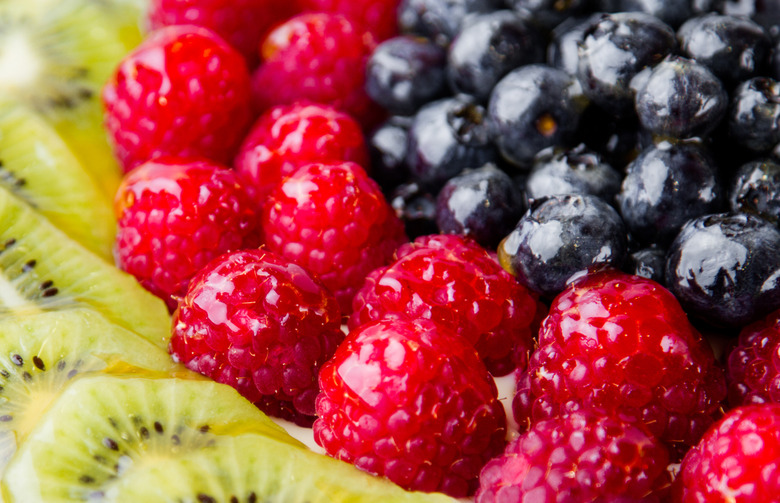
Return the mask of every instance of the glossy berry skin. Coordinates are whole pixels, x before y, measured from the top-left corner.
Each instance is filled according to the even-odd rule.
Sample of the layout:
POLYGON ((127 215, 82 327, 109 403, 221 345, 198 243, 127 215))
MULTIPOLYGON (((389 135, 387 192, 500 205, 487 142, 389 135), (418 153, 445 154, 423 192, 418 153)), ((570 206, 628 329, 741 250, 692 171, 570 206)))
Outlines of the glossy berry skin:
POLYGON ((539 332, 538 348, 531 358, 526 372, 520 375, 512 409, 519 424, 527 426, 557 415, 588 408, 594 408, 641 420, 654 435, 673 449, 673 458, 695 444, 712 422, 726 394, 726 385, 722 370, 717 366, 711 347, 692 326, 674 296, 655 281, 607 269, 584 275, 571 283, 553 302, 539 332))
POLYGON ((693 15, 696 9, 696 0, 601 0, 600 4, 603 6, 608 3, 609 12, 642 12, 656 17, 672 27, 676 28, 693 15))
POLYGON ((682 229, 669 248, 665 275, 668 287, 675 295, 689 314, 715 326, 741 327, 780 307, 780 256, 777 252, 780 247, 780 230, 765 220, 749 214, 735 214, 722 213, 703 216, 688 222, 682 229))
POLYGON ((399 0, 295 0, 300 10, 315 12, 322 12, 337 13, 349 18, 365 30, 370 32, 377 41, 383 41, 397 35, 398 31, 397 14, 399 0))
POLYGON ((748 162, 740 167, 734 177, 729 194, 729 203, 731 210, 741 212, 754 214, 776 225, 780 224, 780 163, 767 159, 748 162))
POLYGON ((551 39, 547 47, 546 54, 546 61, 549 65, 563 70, 572 75, 576 76, 578 67, 579 52, 579 44, 582 43, 585 32, 591 24, 598 21, 600 14, 593 14, 586 17, 577 16, 568 18, 556 26, 550 33, 551 39))
POLYGON ((682 464, 674 485, 672 502, 677 503, 720 502, 743 503, 763 501, 776 501, 780 486, 777 463, 780 453, 780 404, 766 404, 740 407, 730 411, 715 425, 709 430, 700 443, 689 451, 682 464))
POLYGON ((313 275, 301 267, 265 250, 254 249, 237 251, 220 256, 206 266, 193 280, 174 317, 170 348, 172 356, 192 370, 233 387, 268 414, 294 421, 302 425, 311 425, 314 419, 315 399, 319 391, 317 377, 321 365, 331 358, 345 334, 341 330, 341 314, 336 300, 313 275))
POLYGON ((250 88, 249 76, 244 57, 210 30, 191 26, 172 26, 156 31, 121 61, 114 74, 103 89, 102 98, 105 109, 105 124, 117 158, 126 172, 144 162, 162 155, 201 156, 228 165, 250 125, 253 115, 249 102, 250 88))
POLYGON ((757 404, 771 402, 780 403, 780 309, 741 329, 735 346, 728 355, 726 368, 729 387, 728 401, 730 406, 735 407, 748 404, 757 404))
POLYGON ((494 383, 471 345, 445 328, 427 320, 385 320, 367 324, 352 330, 320 373, 321 393, 316 401, 318 418, 314 424, 314 439, 331 456, 354 464, 363 470, 386 477, 407 489, 444 492, 454 497, 465 497, 475 492, 480 468, 492 457, 500 453, 505 445, 506 417, 494 383))
POLYGON ((372 176, 380 185, 385 193, 389 193, 395 187, 408 180, 410 175, 406 162, 408 147, 408 136, 412 118, 400 116, 392 116, 373 131, 367 138, 371 166, 372 176))
POLYGON ((262 44, 260 51, 262 63, 252 75, 252 94, 255 105, 262 112, 273 106, 305 101, 329 104, 349 114, 367 128, 381 120, 382 114, 365 92, 365 65, 376 44, 374 38, 347 18, 338 13, 302 13, 289 19, 271 31, 262 44))
POLYGON ((449 180, 438 194, 436 201, 436 220, 438 228, 442 233, 468 236, 488 250, 494 250, 502 238, 510 232, 525 210, 525 204, 521 193, 509 175, 491 163, 474 170, 467 170, 449 180))
POLYGON ((591 267, 604 266, 622 267, 627 251, 627 235, 625 227, 617 211, 601 199, 591 195, 566 194, 547 198, 533 204, 526 214, 520 219, 515 228, 498 246, 498 257, 503 267, 517 277, 519 282, 546 298, 551 299, 564 289, 567 281, 573 274, 591 267))
POLYGON ((493 12, 502 6, 501 0, 401 0, 398 12, 398 22, 402 32, 414 34, 428 38, 443 47, 447 46, 460 30, 464 19, 470 14, 493 12))
POLYGON ((548 29, 551 29, 568 18, 579 15, 589 7, 590 0, 573 0, 565 2, 559 2, 555 0, 507 0, 507 5, 518 12, 523 12, 532 17, 535 22, 548 29))
POLYGON ((587 409, 536 423, 532 428, 510 442, 502 455, 488 462, 480 475, 480 486, 475 499, 476 503, 494 503, 531 500, 567 503, 606 502, 612 503, 625 502, 659 503, 667 501, 671 481, 667 466, 669 458, 668 449, 650 434, 641 423, 628 421, 615 415, 603 415, 587 409))
POLYGON ((703 65, 691 60, 670 55, 657 65, 638 74, 631 82, 631 87, 636 89, 635 106, 641 125, 648 131, 658 136, 676 138, 704 137, 714 129, 727 112, 729 99, 727 94, 719 79, 703 65))
POLYGON ((634 93, 630 86, 631 79, 644 68, 658 63, 676 47, 675 32, 667 25, 654 16, 640 12, 623 12, 612 14, 605 14, 585 31, 582 45, 579 52, 580 57, 577 75, 583 91, 588 98, 614 116, 623 116, 631 114, 634 108, 634 93))
POLYGON ((773 79, 766 77, 756 77, 740 84, 734 92, 728 119, 729 136, 741 146, 758 153, 770 151, 780 143, 780 83, 773 79))
POLYGON ((373 272, 355 297, 348 327, 355 328, 370 321, 382 319, 414 320, 420 318, 431 320, 455 332, 475 348, 493 375, 504 375, 517 368, 524 368, 533 345, 537 308, 536 297, 505 272, 486 251, 470 239, 453 235, 434 235, 421 237, 397 250, 395 260, 388 266, 373 272))
POLYGON ((390 203, 397 216, 402 220, 407 234, 411 240, 431 234, 437 234, 439 230, 436 220, 436 196, 416 181, 398 185, 392 192, 389 198, 390 203))
POLYGON ((446 50, 425 38, 405 35, 392 38, 379 44, 369 58, 366 68, 366 91, 372 99, 393 114, 404 115, 412 115, 425 103, 444 96, 447 87, 446 78, 446 50))
POLYGON ((706 147, 697 142, 673 143, 664 142, 646 148, 627 168, 618 199, 620 212, 629 230, 637 241, 646 245, 655 244, 666 246, 673 240, 683 225, 690 219, 722 210, 724 198, 715 163, 706 147))
POLYGON ((665 282, 664 276, 666 260, 666 249, 655 246, 649 246, 630 253, 627 259, 626 264, 623 270, 628 273, 650 279, 658 283, 663 285, 665 282))
POLYGON ((212 259, 228 251, 258 246, 261 242, 259 215, 235 172, 210 161, 170 157, 163 157, 143 164, 125 176, 115 197, 115 211, 118 223, 114 252, 117 266, 135 277, 147 289, 165 301, 170 311, 175 309, 180 298, 184 296, 190 279, 212 259))
POLYGON ((286 178, 271 192, 262 212, 262 225, 267 249, 303 267, 318 276, 325 286, 334 293, 344 314, 350 314, 353 295, 362 284, 369 272, 390 262, 396 248, 407 241, 401 221, 396 216, 376 184, 359 165, 349 162, 307 164, 286 178))
POLYGON ((283 178, 290 175, 303 165, 315 162, 327 162, 350 161, 365 167, 369 166, 368 153, 361 127, 352 117, 328 105, 309 103, 297 103, 292 105, 280 105, 267 110, 255 123, 242 143, 234 163, 234 168, 246 178, 248 187, 259 205, 263 204, 268 195, 283 178))
POLYGON ((518 14, 509 10, 499 10, 494 12, 476 15, 467 19, 449 47, 447 61, 447 73, 450 87, 454 93, 464 93, 472 96, 481 102, 487 101, 494 86, 505 74, 518 67, 526 64, 543 62, 543 48, 541 36, 533 26, 518 14))
POLYGON ((562 70, 545 65, 534 64, 524 66, 512 71, 499 81, 491 94, 488 106, 488 123, 491 135, 504 159, 516 166, 528 166, 539 151, 550 146, 565 145, 571 142, 577 129, 578 122, 585 103, 580 87, 574 78, 562 70))

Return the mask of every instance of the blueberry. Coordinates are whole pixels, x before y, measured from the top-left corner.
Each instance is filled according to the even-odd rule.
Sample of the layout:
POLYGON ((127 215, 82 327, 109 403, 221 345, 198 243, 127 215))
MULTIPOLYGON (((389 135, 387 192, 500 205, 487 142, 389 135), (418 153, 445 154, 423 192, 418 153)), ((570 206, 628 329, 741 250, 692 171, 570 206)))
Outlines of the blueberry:
POLYGON ((676 45, 675 33, 669 26, 654 16, 640 12, 628 12, 624 13, 605 14, 587 28, 579 52, 579 62, 577 76, 585 94, 589 99, 615 116, 632 114, 634 108, 634 93, 630 86, 631 79, 645 67, 655 65, 672 52, 676 45))
POLYGON ((666 261, 666 250, 655 246, 646 247, 629 254, 624 270, 628 273, 651 279, 662 285, 664 284, 664 272, 666 261))
POLYGON ((547 48, 547 63, 551 66, 561 69, 572 75, 576 75, 579 58, 578 51, 586 30, 593 22, 600 18, 600 14, 594 14, 588 17, 571 17, 562 22, 553 29, 551 33, 551 40, 547 48))
POLYGON ((780 307, 780 230, 765 220, 753 215, 721 213, 703 216, 688 222, 682 229, 669 248, 665 272, 667 286, 676 296, 686 312, 716 326, 735 327, 743 326, 780 307))
POLYGON ((371 158, 371 175, 380 185, 385 192, 401 183, 409 178, 409 172, 406 162, 408 143, 408 131, 411 124, 411 119, 406 117, 394 116, 382 123, 368 138, 368 145, 371 158))
POLYGON ((624 117, 616 118, 598 106, 592 104, 586 108, 581 117, 577 137, 583 141, 587 146, 600 154, 605 161, 617 169, 621 169, 638 155, 644 145, 643 137, 646 133, 641 127, 635 113, 624 117))
POLYGON ((520 12, 526 12, 539 24, 546 29, 550 29, 572 16, 576 16, 584 12, 589 5, 590 0, 568 0, 564 1, 558 0, 505 0, 508 6, 520 12))
POLYGON ((545 148, 556 145, 566 145, 572 142, 585 101, 581 94, 580 87, 572 76, 562 70, 545 65, 534 64, 519 68, 506 75, 494 88, 488 106, 488 123, 490 132, 503 157, 512 164, 519 166, 529 166, 537 152, 545 148))
POLYGON ((443 95, 446 89, 446 50, 424 38, 408 36, 399 36, 387 40, 378 45, 368 60, 366 67, 366 92, 372 99, 393 114, 406 115, 412 114, 425 103, 443 95))
POLYGON ((745 164, 739 168, 733 181, 729 195, 729 203, 732 210, 742 212, 755 214, 775 224, 780 226, 780 164, 770 160, 757 160, 745 164))
POLYGON ((655 16, 672 27, 677 27, 693 15, 693 7, 690 0, 612 0, 610 11, 617 12, 643 12, 655 16))
POLYGON ((515 275, 522 284, 548 298, 552 298, 564 288, 567 280, 575 273, 592 267, 605 266, 622 267, 626 256, 627 240, 624 224, 615 209, 599 198, 588 195, 563 195, 551 197, 534 205, 520 220, 515 228, 498 246, 499 261, 506 270, 515 275))
POLYGON ((670 55, 653 68, 644 70, 633 79, 631 85, 636 90, 635 103, 636 111, 642 126, 654 134, 666 137, 679 138, 702 137, 711 132, 727 112, 728 106, 728 96, 719 79, 712 74, 706 67, 688 59, 670 55))
POLYGON ((466 19, 461 30, 449 47, 447 73, 451 89, 456 93, 465 93, 473 96, 480 101, 486 101, 496 83, 508 72, 522 65, 543 61, 543 43, 540 34, 515 12, 507 10, 503 10, 485 14, 474 15, 466 19))
POLYGON ((438 194, 436 202, 436 222, 441 233, 463 235, 471 237, 486 249, 495 250, 500 240, 512 230, 525 210, 523 196, 509 176, 494 165, 489 164, 477 169, 467 170, 449 180, 438 194))
POLYGON ((663 143, 647 148, 628 166, 618 199, 620 212, 633 237, 640 243, 668 245, 685 223, 692 218, 719 211, 722 205, 722 189, 717 177, 716 165, 704 146, 697 142, 663 143))
POLYGON ((417 237, 438 233, 438 228, 436 222, 436 197, 417 183, 412 182, 398 185, 388 199, 396 214, 404 224, 407 235, 412 241, 417 237))
POLYGON ((729 116, 729 134, 740 145, 754 152, 768 152, 780 142, 780 84, 775 80, 768 77, 755 77, 740 84, 735 90, 731 105, 729 116))
POLYGON ((442 46, 447 46, 460 29, 464 18, 470 13, 490 12, 499 9, 502 4, 502 0, 402 0, 399 5, 398 16, 398 23, 402 32, 416 34, 430 39, 442 46))
POLYGON ((544 150, 537 155, 529 177, 526 182, 526 194, 529 199, 538 199, 554 195, 569 194, 588 194, 596 196, 611 204, 615 201, 615 197, 619 191, 622 179, 622 175, 610 165, 603 161, 599 154, 587 148, 583 143, 571 149, 565 149, 552 147, 544 150))

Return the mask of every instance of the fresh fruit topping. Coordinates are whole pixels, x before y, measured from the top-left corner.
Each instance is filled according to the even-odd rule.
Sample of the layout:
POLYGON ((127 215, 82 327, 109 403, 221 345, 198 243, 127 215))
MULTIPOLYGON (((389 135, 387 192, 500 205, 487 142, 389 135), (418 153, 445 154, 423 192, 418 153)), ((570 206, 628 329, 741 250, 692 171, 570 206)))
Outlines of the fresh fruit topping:
POLYGON ((730 107, 728 127, 729 134, 738 145, 757 153, 765 153, 771 151, 780 141, 780 84, 777 80, 767 77, 756 77, 741 83, 736 89, 730 107))
POLYGON ((114 146, 115 155, 127 171, 150 159, 164 155, 201 156, 223 164, 230 164, 255 115, 250 102, 250 83, 246 62, 238 52, 208 29, 185 25, 164 28, 155 32, 122 60, 116 71, 103 90, 103 100, 106 110, 105 125, 114 146))
POLYGON ((776 225, 780 224, 780 164, 770 158, 746 163, 739 168, 733 178, 729 195, 729 205, 733 212, 752 213, 776 225))
POLYGON ((309 273, 301 267, 264 250, 244 250, 223 255, 210 263, 194 278, 174 316, 170 350, 173 357, 191 369, 215 380, 232 386, 266 413, 310 425, 314 418, 314 402, 318 391, 317 376, 321 365, 332 356, 344 336, 341 330, 341 314, 336 299, 309 273))
POLYGON ((117 193, 115 206, 118 223, 115 251, 117 265, 123 270, 135 276, 142 286, 165 301, 171 312, 175 309, 180 298, 184 296, 190 279, 211 260, 228 251, 259 246, 261 242, 258 215, 236 172, 210 161, 166 156, 144 163, 126 175, 117 193))
POLYGON ((399 0, 297 0, 300 9, 306 11, 325 12, 341 14, 363 29, 370 32, 377 41, 382 41, 396 35, 398 31, 397 18, 397 12, 399 0))
POLYGON ((376 44, 372 36, 340 14, 322 13, 305 13, 291 18, 271 31, 261 46, 262 63, 252 76, 252 89, 254 101, 259 110, 263 111, 275 105, 288 104, 303 100, 332 105, 356 118, 363 126, 370 126, 380 121, 383 113, 370 99, 364 89, 366 63, 376 44))
POLYGON ((370 165, 364 137, 360 126, 353 118, 329 105, 310 103, 297 103, 293 105, 280 105, 267 110, 256 122, 245 139, 234 162, 235 169, 248 179, 247 187, 259 205, 263 204, 270 193, 281 180, 303 165, 316 162, 328 162, 349 161, 354 162, 369 170, 370 165))
POLYGON ((501 8, 504 4, 499 0, 401 0, 398 12, 398 19, 401 30, 428 38, 442 46, 447 46, 460 30, 465 19, 471 14, 489 12, 501 8))
POLYGON ((334 293, 344 314, 348 315, 351 311, 352 298, 370 272, 389 263, 396 248, 407 241, 403 226, 383 196, 378 186, 359 165, 351 162, 317 163, 304 166, 282 181, 270 195, 263 209, 262 223, 267 249, 303 267, 318 276, 324 285, 334 293))
POLYGON ((317 400, 317 419, 314 424, 314 438, 331 456, 350 462, 369 472, 386 477, 407 489, 443 492, 459 498, 474 493, 479 470, 492 457, 500 453, 505 445, 506 417, 495 386, 471 345, 445 328, 427 320, 386 320, 366 324, 350 332, 331 360, 324 365, 320 373, 321 393, 317 400))
POLYGON ((414 242, 401 246, 396 253, 396 259, 388 266, 372 272, 353 301, 354 311, 348 322, 351 330, 370 321, 384 319, 410 320, 429 319, 459 335, 476 349, 490 371, 495 375, 505 375, 516 368, 525 369, 537 326, 534 322, 537 315, 536 298, 500 267, 484 249, 470 239, 453 235, 435 235, 417 238, 414 242))
POLYGON ((586 409, 539 422, 509 444, 502 455, 490 461, 480 474, 480 487, 476 496, 476 503, 490 503, 530 501, 617 502, 627 501, 649 503, 668 501, 671 478, 667 468, 669 452, 642 424, 626 420, 618 416, 603 415, 586 409))
POLYGON ((520 375, 513 405, 515 419, 524 429, 542 420, 584 408, 594 408, 640 419, 654 435, 680 453, 697 442, 709 425, 713 423, 726 393, 726 384, 722 370, 716 364, 712 349, 690 323, 676 299, 660 285, 650 280, 607 269, 582 276, 570 284, 553 302, 539 332, 538 348, 531 356, 527 371, 520 375))
POLYGON ((726 371, 729 387, 728 400, 732 407, 748 404, 771 402, 780 403, 780 309, 743 328, 735 346, 728 355, 726 371))
POLYGON ((717 424, 712 426, 699 443, 690 450, 684 459, 674 485, 672 502, 677 503, 691 503, 703 501, 741 503, 775 500, 780 489, 777 463, 780 453, 780 404, 765 404, 739 407, 731 410, 717 424))

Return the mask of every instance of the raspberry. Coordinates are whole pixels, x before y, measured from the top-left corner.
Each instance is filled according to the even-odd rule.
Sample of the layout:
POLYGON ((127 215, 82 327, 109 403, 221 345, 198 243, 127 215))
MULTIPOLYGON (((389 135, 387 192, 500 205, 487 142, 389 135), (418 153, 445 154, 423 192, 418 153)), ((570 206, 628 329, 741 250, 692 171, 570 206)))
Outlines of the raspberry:
POLYGON ((313 426, 315 440, 331 456, 353 463, 361 469, 386 477, 407 489, 443 492, 458 497, 474 493, 479 471, 490 458, 500 453, 505 445, 506 415, 497 397, 496 387, 473 348, 460 337, 428 320, 406 321, 385 320, 366 324, 351 332, 337 350, 335 356, 323 366, 320 375, 321 394, 317 398, 316 408, 318 417, 313 426))
POLYGON ((668 450, 639 423, 633 423, 615 416, 602 416, 591 411, 583 410, 536 423, 533 428, 512 441, 502 455, 490 461, 480 473, 480 484, 475 503, 519 502, 524 501, 584 503, 591 502, 617 503, 626 501, 647 503, 667 501, 671 480, 667 467, 669 456, 668 450))
POLYGON ((336 163, 317 163, 306 165, 281 182, 270 195, 263 209, 263 229, 267 248, 272 252, 279 254, 311 271, 334 293, 344 314, 350 314, 352 298, 370 272, 389 263, 396 248, 407 241, 403 226, 385 199, 379 187, 358 164, 348 162, 336 163))
POLYGON ((294 2, 278 2, 271 0, 190 0, 183 2, 179 0, 151 0, 147 13, 148 25, 153 30, 168 26, 186 24, 201 26, 212 30, 239 51, 253 68, 259 63, 258 48, 267 33, 274 25, 282 22, 296 13, 294 2))
POLYGON ((398 15, 399 0, 298 0, 299 5, 302 10, 338 13, 344 15, 360 25, 366 30, 371 32, 378 41, 386 40, 398 34, 398 25, 397 21, 398 15))
POLYGON ((413 243, 406 244, 397 249, 395 261, 388 266, 373 272, 355 296, 352 315, 348 321, 351 329, 369 321, 383 318, 404 319, 430 319, 457 333, 476 348, 480 356, 494 375, 504 375, 517 368, 525 368, 538 324, 534 324, 537 307, 536 296, 517 282, 515 278, 501 268, 487 252, 470 238, 454 235, 419 236, 413 243))
POLYGON ((371 101, 364 89, 366 63, 376 44, 372 36, 356 26, 347 18, 339 14, 319 13, 308 13, 293 17, 270 32, 261 47, 261 58, 263 62, 252 76, 253 97, 260 111, 275 105, 292 103, 304 100, 332 105, 356 118, 361 124, 367 127, 378 123, 382 115, 378 106, 371 101))
POLYGON ((744 406, 733 409, 708 431, 698 444, 689 451, 685 457, 673 487, 673 502, 678 503, 719 502, 727 503, 776 502, 780 493, 780 469, 777 464, 780 457, 780 404, 761 404, 744 406))
POLYGON ((314 162, 353 161, 364 167, 369 167, 367 147, 359 124, 348 115, 327 105, 315 104, 279 105, 270 109, 259 118, 244 141, 234 163, 237 170, 248 177, 255 199, 261 203, 281 180, 303 165, 314 162))
POLYGON ((740 333, 737 344, 729 354, 727 362, 727 376, 729 384, 729 404, 733 407, 746 404, 771 402, 780 403, 780 309, 743 328, 740 333))
POLYGON ((241 248, 258 246, 261 242, 259 222, 252 203, 242 186, 236 173, 210 161, 167 157, 147 162, 125 175, 116 195, 115 204, 118 227, 115 250, 117 266, 136 277, 146 289, 165 300, 171 312, 175 309, 179 298, 185 294, 188 283, 193 276, 212 259, 225 252, 241 248))
POLYGON ((609 269, 588 273, 573 281, 553 302, 539 332, 539 347, 531 356, 527 371, 520 376, 513 406, 515 418, 519 424, 527 426, 535 422, 585 407, 618 412, 624 415, 640 418, 657 437, 674 448, 673 455, 678 456, 697 441, 712 423, 726 394, 726 385, 722 370, 716 364, 712 349, 690 323, 674 296, 654 281, 609 269))
POLYGON ((341 315, 335 298, 309 273, 302 268, 264 250, 242 250, 220 256, 205 267, 193 280, 175 315, 170 346, 170 353, 190 369, 232 386, 267 413, 292 420, 302 425, 312 425, 315 399, 319 390, 317 377, 320 366, 331 357, 344 337, 341 327, 341 315))
POLYGON ((104 87, 102 96, 105 108, 105 124, 114 147, 115 154, 126 171, 150 159, 163 155, 202 156, 224 164, 230 163, 252 120, 253 112, 250 105, 250 82, 246 63, 241 55, 210 30, 192 26, 173 26, 156 31, 121 61, 114 75, 104 87))

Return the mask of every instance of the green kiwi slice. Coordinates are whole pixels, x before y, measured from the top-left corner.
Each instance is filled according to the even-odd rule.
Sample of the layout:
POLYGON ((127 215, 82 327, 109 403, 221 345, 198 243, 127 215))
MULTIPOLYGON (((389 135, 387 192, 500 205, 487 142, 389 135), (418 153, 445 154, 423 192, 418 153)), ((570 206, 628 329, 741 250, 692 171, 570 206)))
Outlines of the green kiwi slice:
POLYGON ((106 491, 127 473, 165 460, 186 457, 214 443, 218 437, 254 433, 270 437, 291 450, 306 449, 231 387, 208 380, 188 380, 172 378, 123 377, 96 374, 80 378, 67 387, 46 412, 7 466, 2 482, 6 502, 53 502, 104 501, 106 491))
POLYGON ((17 313, 58 310, 78 306, 88 306, 100 312, 110 321, 138 333, 160 347, 166 348, 170 330, 170 319, 165 303, 141 287, 134 278, 98 257, 70 238, 33 209, 0 186, 0 317, 17 313))
POLYGON ((100 189, 60 137, 44 120, 23 106, 0 102, 0 183, 45 216, 55 225, 95 253, 111 262, 116 223, 111 206, 100 189))
POLYGON ((140 373, 156 372, 162 375, 182 375, 186 370, 173 362, 167 353, 136 334, 109 322, 96 311, 86 308, 15 316, 0 320, 0 472, 52 401, 78 376, 91 372, 140 373))

